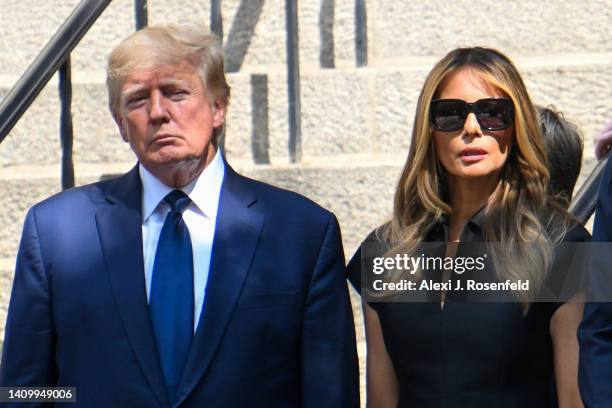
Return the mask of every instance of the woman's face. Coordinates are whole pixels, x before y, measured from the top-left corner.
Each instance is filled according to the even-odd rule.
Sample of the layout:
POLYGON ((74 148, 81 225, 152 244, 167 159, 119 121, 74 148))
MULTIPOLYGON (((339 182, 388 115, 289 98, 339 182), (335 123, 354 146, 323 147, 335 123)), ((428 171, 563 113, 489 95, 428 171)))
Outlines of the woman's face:
MULTIPOLYGON (((468 179, 477 178, 497 178, 508 157, 514 139, 514 126, 499 131, 489 131, 481 129, 474 113, 469 113, 463 128, 453 132, 432 131, 437 159, 446 170, 450 181, 460 178, 468 179)), ((442 83, 438 99, 460 99, 470 103, 480 99, 506 97, 501 91, 482 79, 473 69, 465 68, 450 74, 442 83)))

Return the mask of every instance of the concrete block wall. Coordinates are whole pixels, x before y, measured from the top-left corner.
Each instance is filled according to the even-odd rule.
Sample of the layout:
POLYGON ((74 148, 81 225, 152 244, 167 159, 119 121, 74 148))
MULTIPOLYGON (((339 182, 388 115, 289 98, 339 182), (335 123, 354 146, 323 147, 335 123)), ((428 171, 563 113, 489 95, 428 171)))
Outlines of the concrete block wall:
MULTIPOLYGON (((303 162, 288 164, 288 138, 284 0, 223 0, 222 7, 226 58, 233 95, 226 130, 226 150, 229 161, 243 173, 305 194, 338 214, 348 258, 363 237, 390 214, 394 187, 407 152, 416 101, 427 72, 440 57, 457 46, 480 45, 496 47, 512 58, 520 69, 536 104, 553 104, 581 125, 585 132, 585 162, 581 181, 594 165, 592 137, 612 116, 612 98, 609 90, 612 77, 612 2, 603 0, 531 1, 498 2, 493 0, 474 1, 399 1, 367 0, 368 44, 368 66, 356 68, 354 0, 298 0, 301 83, 303 162), (262 105, 253 102, 254 76, 264 77, 267 88, 267 125, 270 165, 253 164, 254 115, 262 105)), ((0 340, 3 330, 14 262, 23 219, 29 206, 60 189, 59 103, 56 78, 53 78, 0 147, 0 256, 0 340)), ((73 104, 75 170, 78 184, 95 181, 103 175, 120 173, 132 167, 134 160, 128 146, 121 142, 107 108, 104 70, 106 57, 115 44, 134 30, 134 4, 128 0, 114 0, 72 54, 74 91, 73 104)), ((0 97, 4 96, 78 1, 0 0, 0 97)), ((149 0, 149 24, 210 24, 210 5, 208 1, 149 0)), ((354 308, 360 328, 360 307, 354 308)), ((363 352, 363 334, 359 348, 363 352)))

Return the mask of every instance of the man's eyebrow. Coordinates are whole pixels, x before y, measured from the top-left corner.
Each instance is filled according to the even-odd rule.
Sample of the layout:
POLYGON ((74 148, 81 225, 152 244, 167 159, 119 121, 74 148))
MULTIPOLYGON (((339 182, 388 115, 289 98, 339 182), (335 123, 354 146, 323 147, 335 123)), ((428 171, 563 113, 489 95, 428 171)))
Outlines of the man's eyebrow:
POLYGON ((136 85, 131 85, 126 87, 123 91, 122 93, 124 97, 127 97, 142 91, 146 89, 146 84, 134 84, 136 85))
MULTIPOLYGON (((122 93, 124 97, 128 97, 148 89, 148 84, 144 83, 134 83, 136 84, 126 86, 122 93)), ((158 86, 162 88, 166 88, 176 86, 188 86, 188 81, 178 78, 167 78, 159 81, 158 86)))

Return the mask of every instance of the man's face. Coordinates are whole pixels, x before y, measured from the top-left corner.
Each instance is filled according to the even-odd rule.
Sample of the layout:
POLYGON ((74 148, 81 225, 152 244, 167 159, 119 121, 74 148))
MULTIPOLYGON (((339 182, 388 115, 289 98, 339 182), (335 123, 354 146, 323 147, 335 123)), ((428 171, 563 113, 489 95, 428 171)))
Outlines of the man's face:
POLYGON ((188 161, 202 161, 207 164, 214 156, 215 150, 212 144, 213 129, 223 125, 226 107, 219 103, 212 106, 199 76, 191 65, 183 64, 165 65, 155 69, 133 72, 122 83, 119 95, 119 100, 114 116, 123 139, 130 144, 138 159, 146 168, 154 173, 159 170, 188 161))

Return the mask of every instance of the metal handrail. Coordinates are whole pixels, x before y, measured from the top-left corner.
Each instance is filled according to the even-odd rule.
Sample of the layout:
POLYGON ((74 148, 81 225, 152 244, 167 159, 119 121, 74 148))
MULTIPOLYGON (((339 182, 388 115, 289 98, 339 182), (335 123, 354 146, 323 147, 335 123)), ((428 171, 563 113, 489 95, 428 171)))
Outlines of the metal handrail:
POLYGON ((63 62, 108 5, 111 0, 82 0, 77 6, 12 88, 0 104, 0 142, 2 142, 63 62))
POLYGON ((72 98, 71 61, 70 55, 68 55, 59 70, 59 93, 61 106, 60 115, 60 137, 62 153, 61 168, 61 177, 62 189, 72 188, 75 184, 73 157, 73 127, 71 110, 72 98))
MULTIPOLYGON (((224 35, 223 30, 223 18, 222 13, 221 0, 211 0, 210 7, 210 30, 220 39, 222 46, 223 44, 224 35)), ((226 129, 227 117, 218 132, 218 138, 217 142, 220 149, 225 150, 225 143, 226 129)), ((225 68, 227 73, 227 65, 225 68)))
POLYGON ((365 0, 355 0, 355 55, 357 68, 367 66, 367 12, 365 0))
POLYGON ((299 50, 297 3, 293 0, 286 0, 285 5, 287 39, 286 37, 287 67, 288 95, 289 142, 288 140, 289 152, 289 158, 291 163, 299 163, 301 160, 302 147, 301 138, 301 110, 300 87, 299 50))
POLYGON ((135 0, 135 27, 137 31, 147 26, 148 24, 148 5, 147 0, 135 0))
POLYGON ((595 211, 597 203, 600 184, 608 158, 608 156, 598 162, 593 170, 586 179, 570 204, 569 211, 584 225, 595 211))

